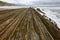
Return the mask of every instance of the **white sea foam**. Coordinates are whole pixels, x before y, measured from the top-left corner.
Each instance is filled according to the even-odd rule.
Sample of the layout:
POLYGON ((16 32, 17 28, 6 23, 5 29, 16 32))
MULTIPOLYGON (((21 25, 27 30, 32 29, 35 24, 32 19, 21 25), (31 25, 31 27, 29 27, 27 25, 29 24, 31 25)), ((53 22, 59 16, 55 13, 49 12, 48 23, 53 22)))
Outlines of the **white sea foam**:
MULTIPOLYGON (((52 8, 46 8, 48 7, 43 8, 39 7, 41 11, 42 10, 45 14, 44 15, 50 18, 51 19, 53 20, 51 21, 55 23, 55 21, 59 29, 60 27, 60 13, 57 11, 55 10, 59 10, 60 8, 54 8, 50 7, 52 8), (53 9, 54 11, 52 11, 53 9)), ((40 12, 40 14, 41 14, 41 13, 40 12)), ((44 14, 42 14, 42 15, 43 15, 44 14)))

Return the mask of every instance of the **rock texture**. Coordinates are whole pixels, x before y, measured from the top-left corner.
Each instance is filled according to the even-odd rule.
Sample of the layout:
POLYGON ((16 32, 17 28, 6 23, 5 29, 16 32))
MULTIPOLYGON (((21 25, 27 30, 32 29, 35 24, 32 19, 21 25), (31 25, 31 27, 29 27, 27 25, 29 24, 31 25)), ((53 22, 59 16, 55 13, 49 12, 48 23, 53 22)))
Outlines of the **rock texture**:
MULTIPOLYGON (((59 40, 55 38, 57 36, 58 37, 56 34, 56 33, 54 33, 54 30, 52 30, 52 32, 50 32, 51 30, 50 27, 55 27, 54 25, 53 26, 52 25, 50 26, 51 23, 49 25, 46 20, 44 20, 44 18, 37 12, 33 8, 20 8, 20 9, 5 10, 5 11, 0 11, 0 40, 59 40), (49 27, 49 30, 46 28, 49 27), (54 35, 53 34, 51 34, 53 31, 54 35), (53 36, 56 35, 54 38, 53 36), (43 22, 46 21, 46 23, 43 22), (43 20, 44 20, 44 21, 43 20), (50 31, 49 30, 50 30, 50 31)), ((60 39, 59 39, 60 40, 60 39)))

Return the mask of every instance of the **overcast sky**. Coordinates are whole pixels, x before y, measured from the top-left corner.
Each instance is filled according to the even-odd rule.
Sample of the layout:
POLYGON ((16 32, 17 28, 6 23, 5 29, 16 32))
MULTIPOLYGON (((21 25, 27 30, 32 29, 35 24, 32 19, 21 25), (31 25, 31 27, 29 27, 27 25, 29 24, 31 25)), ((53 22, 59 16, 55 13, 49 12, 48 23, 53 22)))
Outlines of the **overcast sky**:
POLYGON ((60 3, 60 0, 0 0, 2 1, 10 3, 22 4, 24 4, 29 5, 30 3, 30 5, 43 3, 60 3))

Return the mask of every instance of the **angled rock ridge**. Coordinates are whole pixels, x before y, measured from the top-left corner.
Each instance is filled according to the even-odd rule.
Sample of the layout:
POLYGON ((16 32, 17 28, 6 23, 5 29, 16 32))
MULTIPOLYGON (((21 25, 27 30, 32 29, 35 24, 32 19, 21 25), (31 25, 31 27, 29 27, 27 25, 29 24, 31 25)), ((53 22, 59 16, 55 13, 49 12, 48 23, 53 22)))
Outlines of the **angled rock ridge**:
MULTIPOLYGON (((22 8, 18 9, 12 9, 8 10, 0 11, 0 40, 57 40, 57 39, 53 37, 53 36, 49 31, 46 26, 47 22, 46 24, 43 23, 42 18, 43 18, 37 11, 32 8, 22 8)), ((48 26, 49 28, 49 25, 48 26)), ((54 26, 54 25, 53 24, 53 26, 54 26)), ((51 26, 50 25, 50 27, 51 27, 51 26)), ((50 30, 51 30, 51 29, 50 28, 50 30)), ((53 30, 52 29, 52 31, 53 31, 53 30)), ((57 35, 57 37, 58 37, 58 36, 57 35)))

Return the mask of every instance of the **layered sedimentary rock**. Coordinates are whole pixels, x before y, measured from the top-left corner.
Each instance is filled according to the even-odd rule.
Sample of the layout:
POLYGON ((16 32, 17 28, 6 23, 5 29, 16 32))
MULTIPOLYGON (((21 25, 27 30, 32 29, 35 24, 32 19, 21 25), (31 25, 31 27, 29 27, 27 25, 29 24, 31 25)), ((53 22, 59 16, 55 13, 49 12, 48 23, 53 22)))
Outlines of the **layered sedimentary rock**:
MULTIPOLYGON (((55 40, 55 39, 49 30, 48 30, 46 25, 47 23, 46 24, 44 23, 45 19, 43 22, 42 18, 44 18, 37 12, 32 8, 21 8, 19 9, 14 9, 8 10, 0 11, 0 40, 55 40)), ((48 27, 49 27, 49 26, 48 25, 48 27)), ((51 29, 50 28, 50 30, 51 30, 51 29)), ((53 31, 53 30, 52 29, 52 31, 53 31)))

